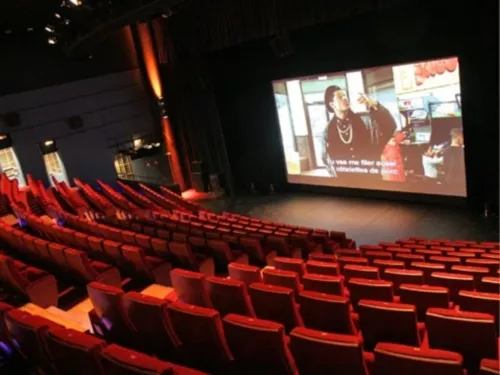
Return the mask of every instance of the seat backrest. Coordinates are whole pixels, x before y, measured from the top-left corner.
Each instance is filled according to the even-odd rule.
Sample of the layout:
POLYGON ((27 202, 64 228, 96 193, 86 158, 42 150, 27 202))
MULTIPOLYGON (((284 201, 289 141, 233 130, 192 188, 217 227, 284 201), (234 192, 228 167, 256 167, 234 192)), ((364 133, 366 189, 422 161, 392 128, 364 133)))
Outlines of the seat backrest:
POLYGON ((339 267, 341 273, 343 274, 345 265, 349 264, 358 265, 364 265, 368 266, 368 262, 369 263, 367 258, 357 257, 353 257, 341 256, 337 258, 337 260, 339 267))
POLYGON ((234 357, 241 369, 244 369, 248 373, 272 375, 296 375, 297 372, 294 360, 288 348, 285 337, 284 328, 281 324, 264 320, 249 318, 244 316, 233 314, 229 314, 223 319, 224 331, 229 347, 234 357))
POLYGON ((477 289, 481 281, 482 276, 483 277, 488 276, 489 272, 489 269, 485 267, 479 267, 459 265, 456 265, 452 266, 451 271, 453 273, 465 274, 472 275, 474 279, 474 284, 476 289, 477 289))
POLYGON ((457 301, 458 295, 459 290, 474 290, 474 279, 472 275, 464 274, 453 273, 443 272, 433 272, 431 275, 429 284, 435 286, 441 286, 445 287, 449 289, 450 298, 453 302, 457 301))
POLYGON ((223 316, 227 314, 232 313, 254 317, 255 315, 246 286, 242 281, 234 279, 229 279, 218 277, 208 277, 206 280, 207 287, 210 299, 215 309, 223 316))
POLYGON ((391 260, 378 259, 374 259, 372 263, 374 264, 372 265, 379 268, 380 275, 381 274, 383 274, 384 270, 388 268, 393 268, 404 269, 405 265, 403 261, 391 260))
POLYGON ((432 256, 428 258, 430 262, 444 264, 446 268, 447 271, 451 270, 452 265, 457 265, 461 264, 461 262, 460 258, 455 257, 441 256, 432 256))
POLYGON ((397 253, 394 257, 395 260, 399 260, 404 262, 405 263, 405 267, 409 268, 412 262, 422 262, 426 261, 424 255, 418 254, 412 254, 397 253))
POLYGON ((375 280, 379 279, 379 271, 377 267, 369 266, 363 266, 351 264, 346 264, 343 269, 343 273, 346 283, 352 278, 356 278, 375 279, 375 280))
POLYGON ((477 289, 482 292, 497 293, 499 293, 498 292, 500 288, 500 277, 496 277, 488 276, 489 277, 485 277, 481 278, 481 281, 477 289))
POLYGON ((313 252, 309 253, 308 258, 311 261, 316 261, 330 263, 336 263, 336 256, 332 254, 325 254, 321 252, 313 252))
POLYGON ((198 270, 198 264, 195 256, 189 244, 184 242, 176 242, 175 240, 169 243, 169 250, 179 261, 185 265, 190 267, 191 269, 198 270))
POLYGON ((207 244, 208 248, 212 251, 215 257, 225 263, 228 263, 234 260, 234 256, 232 252, 230 247, 227 242, 220 240, 207 240, 207 244))
POLYGON ((464 359, 464 367, 469 371, 473 372, 478 370, 480 362, 482 358, 497 358, 498 354, 498 345, 494 319, 492 315, 480 313, 460 311, 449 309, 430 308, 427 312, 426 321, 426 325, 428 336, 429 346, 433 348, 448 350, 461 354, 464 359))
POLYGON ((202 273, 194 272, 176 268, 170 272, 171 281, 177 295, 180 300, 186 303, 203 307, 213 307, 208 294, 205 282, 205 277, 202 273))
POLYGON ((126 375, 173 375, 174 373, 172 367, 169 363, 160 360, 138 352, 124 348, 115 344, 111 344, 103 349, 101 353, 101 362, 105 374, 126 375))
POLYGON ((392 281, 394 285, 395 291, 399 291, 400 284, 414 284, 419 285, 424 283, 423 271, 419 270, 413 270, 399 269, 389 268, 385 270, 382 278, 385 280, 392 281))
POLYGON ((347 335, 328 333, 303 327, 296 327, 290 334, 290 349, 295 359, 297 367, 301 375, 326 375, 330 374, 343 375, 368 375, 368 371, 364 360, 361 342, 360 338, 352 335, 347 335))
POLYGON ((419 270, 421 270, 424 274, 424 280, 425 284, 430 282, 430 277, 433 272, 443 272, 446 270, 446 266, 444 264, 429 262, 412 262, 410 265, 410 269, 419 270))
POLYGON ((303 276, 303 284, 304 290, 312 291, 343 296, 345 292, 344 289, 344 284, 340 276, 330 276, 319 274, 314 274, 310 273, 303 276))
POLYGON ((480 370, 478 374, 479 375, 491 375, 495 374, 495 375, 500 373, 500 364, 498 360, 496 359, 482 359, 480 363, 480 370))
POLYGON ((169 317, 167 313, 167 301, 135 292, 129 292, 124 296, 123 301, 125 310, 136 331, 142 347, 149 353, 152 353, 162 358, 166 358, 171 357, 175 349, 180 346, 180 342, 175 334, 169 317))
POLYGON ((265 261, 264 251, 262 247, 260 239, 256 238, 244 236, 240 238, 240 243, 246 253, 248 253, 251 259, 262 262, 265 261))
POLYGON ((145 278, 150 281, 154 281, 154 277, 152 271, 146 263, 144 249, 136 246, 124 245, 121 248, 121 252, 125 261, 129 264, 133 266, 136 272, 141 275, 145 278))
POLYGON ((47 360, 45 334, 47 330, 62 328, 59 325, 39 316, 32 315, 26 312, 16 309, 12 309, 4 314, 5 326, 11 339, 15 342, 14 346, 23 357, 35 366, 39 365, 47 360))
POLYGON ((496 275, 500 267, 500 260, 481 258, 473 258, 471 259, 466 259, 465 261, 465 265, 475 266, 480 267, 485 267, 489 269, 490 273, 490 275, 496 275))
POLYGON ((389 281, 381 280, 374 280, 358 278, 354 278, 349 280, 348 286, 351 302, 354 308, 356 308, 358 301, 362 299, 368 299, 380 301, 392 302, 394 298, 393 283, 389 281))
POLYGON ((378 343, 374 350, 375 358, 375 366, 377 374, 387 374, 424 375, 465 375, 462 365, 463 361, 462 356, 459 354, 443 350, 418 348, 399 344, 387 343, 378 343))
POLYGON ((498 331, 499 325, 499 317, 498 313, 500 304, 500 294, 496 293, 488 293, 471 291, 465 290, 460 290, 458 297, 458 303, 461 311, 465 311, 478 312, 490 314, 495 318, 496 326, 498 331))
POLYGON ((391 260, 393 256, 393 254, 389 252, 381 251, 367 251, 362 255, 368 259, 369 259, 369 263, 373 265, 373 261, 377 259, 387 260, 391 260))
POLYGON ((296 294, 299 293, 301 288, 298 273, 293 271, 285 271, 277 269, 267 268, 263 268, 262 275, 264 283, 277 286, 280 286, 292 289, 296 294))
POLYGON ((29 284, 29 282, 21 273, 17 268, 13 260, 9 257, 0 254, 0 280, 2 280, 6 283, 12 288, 23 294, 26 294, 26 288, 29 284))
POLYGON ((53 261, 61 267, 62 267, 62 270, 67 270, 69 267, 64 252, 64 250, 68 247, 54 242, 48 244, 48 250, 51 256, 53 261))
POLYGON ((228 273, 230 278, 238 280, 243 281, 247 287, 253 283, 262 281, 260 270, 258 267, 239 263, 230 263, 228 266, 228 273))
POLYGON ((289 258, 283 257, 275 257, 274 260, 274 265, 275 269, 286 271, 291 271, 296 272, 299 276, 301 279, 305 271, 305 267, 304 263, 302 259, 289 258))
POLYGON ((450 307, 450 301, 448 288, 424 285, 406 284, 401 284, 399 291, 400 301, 403 303, 415 305, 417 310, 418 321, 425 321, 425 316, 427 309, 431 307, 448 308, 450 307))
POLYGON ((278 322, 284 325, 287 333, 295 327, 304 325, 295 299, 293 290, 289 288, 281 287, 268 284, 259 283, 255 283, 250 286, 249 290, 254 310, 258 318, 278 322))
POLYGON ((329 262, 314 260, 308 260, 305 265, 307 273, 327 275, 334 276, 338 276, 339 272, 338 263, 329 262))
POLYGON ((168 313, 176 334, 182 345, 182 347, 190 358, 195 358, 196 362, 200 363, 204 369, 211 370, 215 369, 219 365, 232 360, 232 356, 227 345, 225 338, 220 315, 216 310, 192 305, 179 301, 167 305, 168 313))
POLYGON ((103 371, 100 361, 100 353, 106 344, 106 342, 91 335, 64 328, 59 328, 46 331, 46 340, 49 356, 58 373, 61 374, 74 374, 78 375, 99 374, 103 371))
POLYGON ((124 308, 123 301, 124 292, 119 288, 97 282, 93 282, 87 285, 87 291, 93 306, 93 311, 100 320, 102 326, 106 331, 102 333, 104 337, 115 342, 134 343, 137 337, 135 329, 124 308))
POLYGON ((356 334, 357 331, 352 320, 350 311, 351 305, 349 299, 345 297, 310 291, 302 291, 297 299, 300 304, 300 311, 305 327, 333 333, 346 334, 356 334))
POLYGON ((380 342, 386 342, 397 343, 414 346, 420 346, 420 339, 417 327, 417 318, 415 306, 411 305, 398 303, 367 300, 361 300, 358 304, 357 310, 359 314, 359 322, 363 337, 365 350, 372 351, 376 344, 380 342))
POLYGON ((88 282, 94 281, 98 276, 97 271, 93 269, 86 253, 81 251, 68 248, 64 250, 64 251, 67 262, 69 267, 75 272, 84 280, 88 282))

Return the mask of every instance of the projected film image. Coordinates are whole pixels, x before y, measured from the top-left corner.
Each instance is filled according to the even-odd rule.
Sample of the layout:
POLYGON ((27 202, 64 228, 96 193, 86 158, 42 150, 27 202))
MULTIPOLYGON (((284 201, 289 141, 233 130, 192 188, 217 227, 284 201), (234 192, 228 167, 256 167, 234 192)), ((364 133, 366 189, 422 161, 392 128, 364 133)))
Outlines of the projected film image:
POLYGON ((452 57, 437 60, 296 78, 273 81, 273 87, 288 175, 288 182, 292 183, 455 196, 466 196, 466 184, 459 70, 459 60, 452 57))

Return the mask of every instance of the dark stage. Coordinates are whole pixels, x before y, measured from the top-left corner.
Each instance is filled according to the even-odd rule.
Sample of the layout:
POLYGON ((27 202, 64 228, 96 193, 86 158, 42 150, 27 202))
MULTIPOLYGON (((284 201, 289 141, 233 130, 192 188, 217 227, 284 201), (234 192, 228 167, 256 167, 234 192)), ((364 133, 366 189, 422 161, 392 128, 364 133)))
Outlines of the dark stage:
POLYGON ((203 206, 218 211, 228 210, 232 212, 294 225, 300 225, 331 230, 345 231, 349 237, 355 239, 358 245, 387 241, 414 236, 432 238, 478 240, 499 240, 498 218, 494 217, 485 218, 461 208, 368 199, 337 197, 325 195, 305 194, 279 194, 267 196, 239 196, 231 207, 225 200, 215 200, 200 202, 203 206))

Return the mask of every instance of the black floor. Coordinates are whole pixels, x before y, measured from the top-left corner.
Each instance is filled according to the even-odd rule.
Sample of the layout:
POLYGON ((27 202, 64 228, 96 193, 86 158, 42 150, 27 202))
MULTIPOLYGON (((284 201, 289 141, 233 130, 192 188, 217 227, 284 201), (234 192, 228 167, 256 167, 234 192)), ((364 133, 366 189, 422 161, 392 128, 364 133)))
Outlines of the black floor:
POLYGON ((366 244, 392 240, 414 236, 431 238, 499 241, 499 223, 497 217, 484 218, 463 208, 457 208, 389 201, 339 197, 311 194, 294 194, 290 195, 253 196, 238 197, 232 205, 223 199, 199 202, 204 206, 217 212, 224 210, 255 217, 295 225, 300 225, 331 230, 344 231, 359 244, 366 244))

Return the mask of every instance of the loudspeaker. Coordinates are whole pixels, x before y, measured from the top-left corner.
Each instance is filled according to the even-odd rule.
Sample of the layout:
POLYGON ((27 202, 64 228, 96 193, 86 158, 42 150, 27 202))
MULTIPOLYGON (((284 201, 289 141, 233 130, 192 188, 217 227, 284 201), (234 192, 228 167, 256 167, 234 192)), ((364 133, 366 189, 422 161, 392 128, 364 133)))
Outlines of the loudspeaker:
POLYGON ((67 120, 68 127, 72 130, 76 130, 82 128, 84 125, 83 120, 81 116, 71 116, 73 117, 69 117, 67 120))
POLYGON ((191 178, 192 186, 196 191, 201 192, 208 192, 208 179, 207 179, 205 174, 197 172, 192 172, 191 174, 191 178))
POLYGON ((21 125, 21 119, 19 113, 14 112, 10 112, 3 115, 3 120, 5 123, 7 127, 17 127, 21 125))
POLYGON ((193 161, 191 164, 191 172, 196 173, 205 173, 203 161, 193 161))

